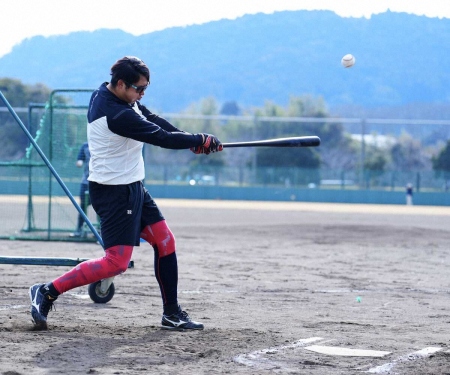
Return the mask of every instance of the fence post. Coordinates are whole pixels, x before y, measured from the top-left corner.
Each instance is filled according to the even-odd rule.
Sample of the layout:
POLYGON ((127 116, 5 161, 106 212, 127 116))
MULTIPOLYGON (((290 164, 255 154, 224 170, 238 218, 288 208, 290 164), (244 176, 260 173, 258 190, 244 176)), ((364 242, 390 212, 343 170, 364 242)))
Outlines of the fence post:
POLYGON ((341 189, 345 189, 345 172, 343 169, 341 172, 341 189))
POLYGON ((361 175, 363 179, 362 184, 360 182, 360 187, 361 185, 365 186, 365 165, 364 167, 365 161, 365 140, 366 122, 365 118, 362 118, 361 121, 361 175))

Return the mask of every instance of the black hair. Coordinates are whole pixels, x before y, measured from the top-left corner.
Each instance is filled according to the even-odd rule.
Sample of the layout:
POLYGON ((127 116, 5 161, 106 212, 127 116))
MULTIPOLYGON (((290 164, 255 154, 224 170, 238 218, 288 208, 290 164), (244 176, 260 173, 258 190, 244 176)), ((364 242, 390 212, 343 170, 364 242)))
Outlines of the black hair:
POLYGON ((123 80, 128 88, 130 84, 133 84, 139 81, 141 75, 145 77, 150 82, 150 72, 148 68, 144 62, 140 59, 136 57, 132 56, 125 56, 115 62, 111 69, 110 75, 112 76, 110 84, 114 87, 116 86, 119 80, 123 80))

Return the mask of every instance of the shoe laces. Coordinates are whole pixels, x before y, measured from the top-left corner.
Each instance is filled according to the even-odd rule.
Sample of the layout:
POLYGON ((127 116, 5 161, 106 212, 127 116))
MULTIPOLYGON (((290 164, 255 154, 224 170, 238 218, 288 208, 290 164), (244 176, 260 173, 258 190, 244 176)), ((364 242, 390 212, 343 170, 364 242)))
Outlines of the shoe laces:
POLYGON ((178 314, 181 319, 186 321, 190 321, 190 317, 186 311, 181 310, 178 314))
POLYGON ((51 300, 46 296, 43 299, 43 301, 40 307, 40 312, 43 316, 47 317, 48 314, 50 310, 56 310, 56 309, 53 302, 54 302, 55 299, 51 300))

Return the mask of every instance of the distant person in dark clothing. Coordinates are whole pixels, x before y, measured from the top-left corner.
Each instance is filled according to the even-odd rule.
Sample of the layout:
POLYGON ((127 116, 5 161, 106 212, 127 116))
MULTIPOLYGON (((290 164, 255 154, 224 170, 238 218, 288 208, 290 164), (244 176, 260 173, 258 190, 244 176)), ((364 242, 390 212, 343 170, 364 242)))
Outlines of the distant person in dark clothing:
POLYGON ((408 183, 406 187, 406 204, 409 205, 413 205, 413 187, 411 183, 408 183))
MULTIPOLYGON (((89 171, 90 153, 87 141, 80 147, 77 158, 76 166, 80 168, 84 166, 82 180, 80 186, 80 190, 79 194, 80 200, 80 206, 86 214, 87 211, 87 206, 91 203, 88 201, 90 197, 86 194, 88 191, 88 183, 89 171)), ((75 231, 69 236, 74 237, 80 237, 83 235, 82 228, 84 220, 81 214, 78 215, 77 227, 75 231)))

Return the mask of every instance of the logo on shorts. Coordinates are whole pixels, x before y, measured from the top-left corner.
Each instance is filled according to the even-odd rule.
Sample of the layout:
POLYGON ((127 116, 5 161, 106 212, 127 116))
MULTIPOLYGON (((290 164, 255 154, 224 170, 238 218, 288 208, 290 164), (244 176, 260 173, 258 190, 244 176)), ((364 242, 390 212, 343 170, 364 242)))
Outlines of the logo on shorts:
POLYGON ((132 210, 127 210, 127 214, 130 215, 132 214, 132 210))

